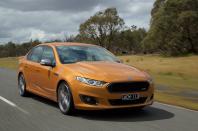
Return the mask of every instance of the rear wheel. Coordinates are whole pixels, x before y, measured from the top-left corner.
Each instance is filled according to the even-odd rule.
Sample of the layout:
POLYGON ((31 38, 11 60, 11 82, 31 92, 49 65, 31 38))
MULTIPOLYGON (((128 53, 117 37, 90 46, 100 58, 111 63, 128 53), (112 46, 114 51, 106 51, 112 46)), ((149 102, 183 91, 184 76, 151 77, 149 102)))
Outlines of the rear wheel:
POLYGON ((26 88, 26 84, 25 79, 23 75, 24 74, 20 74, 18 78, 18 88, 20 96, 27 96, 26 88))
POLYGON ((72 114, 73 110, 74 112, 74 107, 72 94, 68 85, 66 84, 68 83, 63 82, 59 85, 58 90, 58 102, 59 108, 62 113, 66 115, 72 114))

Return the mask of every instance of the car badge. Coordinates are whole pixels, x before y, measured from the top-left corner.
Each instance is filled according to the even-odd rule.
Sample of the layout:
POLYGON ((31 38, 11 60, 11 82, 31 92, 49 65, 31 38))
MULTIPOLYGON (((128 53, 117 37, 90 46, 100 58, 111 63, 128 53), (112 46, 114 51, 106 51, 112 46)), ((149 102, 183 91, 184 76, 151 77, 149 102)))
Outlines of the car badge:
POLYGON ((128 80, 132 80, 132 77, 128 77, 128 80))

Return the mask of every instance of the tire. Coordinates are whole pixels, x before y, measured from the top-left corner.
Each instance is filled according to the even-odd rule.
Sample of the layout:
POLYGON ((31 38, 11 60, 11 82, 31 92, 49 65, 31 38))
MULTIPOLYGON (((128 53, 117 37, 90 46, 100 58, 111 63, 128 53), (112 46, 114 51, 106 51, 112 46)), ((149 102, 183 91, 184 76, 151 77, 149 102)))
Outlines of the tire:
POLYGON ((65 82, 61 82, 63 83, 59 84, 58 89, 57 98, 60 111, 65 115, 71 115, 74 111, 75 109, 74 108, 73 97, 70 89, 67 83, 65 82))
POLYGON ((20 96, 24 97, 27 96, 28 92, 27 94, 26 87, 26 82, 23 74, 21 74, 23 73, 19 74, 18 81, 18 88, 20 96))

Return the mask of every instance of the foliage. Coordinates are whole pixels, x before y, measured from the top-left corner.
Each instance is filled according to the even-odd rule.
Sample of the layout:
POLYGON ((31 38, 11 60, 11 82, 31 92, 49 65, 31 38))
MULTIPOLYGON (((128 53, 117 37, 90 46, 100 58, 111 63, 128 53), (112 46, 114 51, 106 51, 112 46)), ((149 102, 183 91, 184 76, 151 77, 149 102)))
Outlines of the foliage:
POLYGON ((97 44, 106 48, 117 54, 125 53, 139 53, 141 52, 141 48, 140 43, 146 35, 146 30, 142 28, 137 29, 136 25, 131 27, 131 28, 126 27, 123 19, 119 17, 118 13, 116 9, 117 8, 107 8, 106 10, 97 12, 95 15, 90 17, 90 18, 80 25, 79 33, 76 38, 76 40, 80 42, 97 44))
POLYGON ((8 42, 7 44, 1 45, 0 46, 0 57, 9 57, 22 56, 26 54, 31 48, 41 43, 41 42, 37 40, 33 41, 31 39, 31 41, 23 43, 24 44, 16 44, 12 42, 8 42))
POLYGON ((118 16, 118 14, 116 8, 109 8, 102 12, 102 11, 97 12, 94 16, 90 17, 89 19, 80 25, 79 33, 80 31, 79 37, 87 39, 86 38, 96 42, 96 44, 97 44, 104 47, 108 49, 110 49, 110 45, 114 43, 113 42, 115 39, 116 34, 120 32, 123 28, 124 24, 124 20, 118 16))
POLYGON ((134 28, 130 28, 123 31, 118 35, 116 37, 116 41, 118 49, 116 52, 116 54, 135 54, 142 53, 141 42, 143 40, 147 33, 145 29, 143 28, 139 28, 139 29, 132 27, 134 28))
POLYGON ((156 0, 152 13, 151 26, 147 36, 143 41, 142 43, 143 47, 143 50, 148 53, 158 52, 167 55, 182 55, 186 54, 193 53, 197 54, 198 52, 198 19, 198 0, 156 0))

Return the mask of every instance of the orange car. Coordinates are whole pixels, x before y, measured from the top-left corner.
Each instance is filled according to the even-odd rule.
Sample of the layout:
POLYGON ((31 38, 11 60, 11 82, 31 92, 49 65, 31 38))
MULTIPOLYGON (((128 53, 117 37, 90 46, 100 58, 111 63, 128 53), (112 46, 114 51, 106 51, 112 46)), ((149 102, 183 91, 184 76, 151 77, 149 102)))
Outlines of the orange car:
POLYGON ((26 96, 28 91, 30 92, 57 102, 62 113, 64 114, 68 114, 74 111, 74 109, 96 110, 103 109, 125 108, 132 107, 137 107, 142 108, 153 103, 153 97, 154 87, 152 79, 148 74, 133 67, 124 64, 110 52, 103 48, 95 45, 76 43, 52 43, 48 44, 42 44, 35 47, 24 57, 19 60, 18 83, 19 92, 21 96, 26 96))

